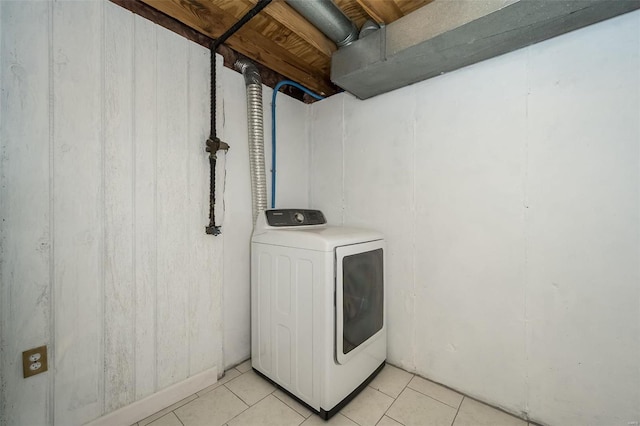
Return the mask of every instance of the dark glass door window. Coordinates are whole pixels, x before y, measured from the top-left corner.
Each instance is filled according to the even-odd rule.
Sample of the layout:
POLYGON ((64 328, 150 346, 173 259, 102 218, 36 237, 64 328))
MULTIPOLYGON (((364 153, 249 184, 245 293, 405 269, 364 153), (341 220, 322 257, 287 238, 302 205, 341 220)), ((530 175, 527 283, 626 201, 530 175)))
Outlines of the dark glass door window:
POLYGON ((351 255, 343 257, 343 353, 347 354, 382 329, 383 325, 384 294, 383 273, 383 249, 379 249, 351 255))

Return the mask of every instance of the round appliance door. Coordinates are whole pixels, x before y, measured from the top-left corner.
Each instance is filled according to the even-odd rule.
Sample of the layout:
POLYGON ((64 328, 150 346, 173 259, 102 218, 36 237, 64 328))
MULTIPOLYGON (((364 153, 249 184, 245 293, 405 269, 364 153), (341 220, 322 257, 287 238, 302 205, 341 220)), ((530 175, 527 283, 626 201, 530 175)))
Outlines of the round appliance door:
POLYGON ((336 359, 342 365, 364 348, 382 332, 385 320, 384 279, 384 240, 370 242, 336 248, 336 359))

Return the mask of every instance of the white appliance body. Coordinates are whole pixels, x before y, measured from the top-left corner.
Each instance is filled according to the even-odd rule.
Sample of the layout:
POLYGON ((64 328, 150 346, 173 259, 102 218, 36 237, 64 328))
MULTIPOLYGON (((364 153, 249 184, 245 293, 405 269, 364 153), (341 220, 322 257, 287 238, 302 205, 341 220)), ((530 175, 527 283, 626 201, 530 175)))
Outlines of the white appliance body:
POLYGON ((380 234, 368 230, 321 225, 269 226, 266 212, 262 212, 256 225, 251 248, 251 287, 252 363, 253 368, 327 418, 332 415, 332 411, 378 371, 386 360, 386 304, 384 294, 384 240, 380 234))

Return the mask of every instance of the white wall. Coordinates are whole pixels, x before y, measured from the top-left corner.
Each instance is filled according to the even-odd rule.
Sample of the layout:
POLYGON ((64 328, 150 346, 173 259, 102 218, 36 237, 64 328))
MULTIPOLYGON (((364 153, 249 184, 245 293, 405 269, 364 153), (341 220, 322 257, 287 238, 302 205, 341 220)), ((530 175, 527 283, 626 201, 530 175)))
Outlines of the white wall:
MULTIPOLYGON (((252 231, 244 81, 241 75, 222 67, 218 56, 218 119, 220 136, 232 146, 227 157, 220 155, 219 182, 226 181, 223 233, 218 238, 203 234, 208 220, 208 160, 203 145, 209 130, 209 51, 106 1, 102 2, 0 2, 1 77, 0 246, 0 424, 81 424, 207 370, 236 364, 249 357, 249 238, 252 231), (44 344, 49 345, 50 371, 26 380, 21 377, 21 351, 44 344)), ((279 117, 289 123, 279 130, 279 157, 282 163, 278 205, 308 206, 307 106, 282 94, 278 100, 279 117)), ((265 136, 270 141, 270 90, 265 88, 265 136)))
MULTIPOLYGON (((225 367, 233 366, 250 357, 250 240, 253 227, 252 220, 246 115, 245 83, 242 75, 225 68, 221 73, 225 124, 221 138, 231 145, 227 158, 224 224, 223 233, 225 241, 224 258, 224 359, 225 367)), ((308 204, 308 133, 307 129, 309 106, 280 93, 277 97, 277 169, 276 208, 306 208, 308 204)), ((272 90, 264 85, 263 96, 265 150, 269 207, 271 200, 271 104, 272 90)))
POLYGON ((363 102, 343 93, 311 106, 310 206, 324 210, 331 222, 370 227, 383 231, 388 239, 388 312, 390 361, 478 398, 543 423, 562 425, 621 425, 640 420, 640 93, 640 12, 635 12, 363 102))
POLYGON ((4 2, 0 2, 1 27, 0 170, 0 262, 1 374, 0 425, 81 424, 204 371, 222 371, 222 319, 223 239, 204 235, 208 214, 208 161, 203 148, 208 131, 209 51, 108 2, 4 2), (20 352, 44 344, 49 346, 49 372, 23 380, 20 352))
MULTIPOLYGON (((389 357, 392 362, 517 413, 551 424, 622 424, 640 419, 640 318, 639 223, 640 13, 634 13, 364 102, 343 93, 310 108, 281 94, 278 101, 278 207, 315 207, 324 210, 331 222, 367 226, 385 231, 389 244, 389 357)), ((209 368, 236 364, 249 356, 249 242, 251 222, 244 82, 240 75, 224 68, 219 74, 221 137, 232 146, 226 159, 225 214, 221 238, 203 235, 208 213, 208 164, 202 148, 208 129, 208 51, 107 2, 4 2, 0 2, 0 216, 0 424, 80 424, 209 368), (28 379, 21 379, 20 352, 42 344, 50 345, 50 372, 28 379)), ((270 89, 265 88, 265 132, 270 159, 270 89)))

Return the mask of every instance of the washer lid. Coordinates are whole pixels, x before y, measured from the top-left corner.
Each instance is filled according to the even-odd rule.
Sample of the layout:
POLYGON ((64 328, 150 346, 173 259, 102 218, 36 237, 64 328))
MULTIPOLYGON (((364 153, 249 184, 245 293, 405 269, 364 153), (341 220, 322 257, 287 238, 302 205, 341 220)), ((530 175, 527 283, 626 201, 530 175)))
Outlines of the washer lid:
POLYGON ((252 242, 257 243, 313 250, 318 251, 333 251, 335 247, 361 243, 371 241, 380 240, 384 238, 380 233, 364 229, 347 227, 333 226, 325 226, 321 227, 292 228, 278 229, 269 229, 253 235, 252 242))

